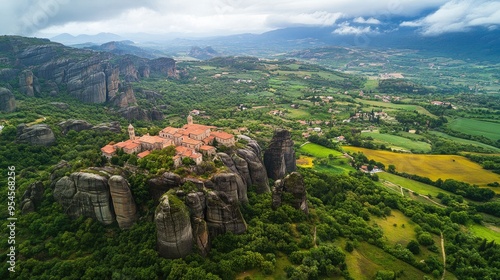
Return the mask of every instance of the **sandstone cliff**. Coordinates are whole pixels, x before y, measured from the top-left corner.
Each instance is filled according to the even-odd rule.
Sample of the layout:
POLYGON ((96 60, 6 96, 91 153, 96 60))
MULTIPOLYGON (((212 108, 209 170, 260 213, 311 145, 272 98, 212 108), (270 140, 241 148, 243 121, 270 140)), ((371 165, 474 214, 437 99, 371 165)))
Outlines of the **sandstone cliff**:
POLYGON ((294 143, 292 139, 289 131, 283 129, 279 129, 275 131, 275 132, 270 144, 268 148, 264 154, 264 163, 269 177, 275 180, 283 178, 287 173, 294 172, 296 169, 296 165, 295 152, 293 147, 294 143))
POLYGON ((65 134, 70 130, 74 130, 78 132, 80 131, 87 130, 91 129, 93 126, 89 123, 87 121, 81 120, 77 120, 69 119, 71 120, 64 121, 60 123, 59 124, 59 125, 62 129, 62 133, 65 134))
POLYGON ((188 208, 181 200, 171 193, 166 193, 160 198, 160 202, 156 209, 154 221, 155 221, 157 232, 157 245, 159 253, 162 257, 169 258, 181 258, 186 256, 193 251, 193 234, 189 212, 188 208))
POLYGON ((138 219, 138 215, 135 202, 133 197, 128 183, 126 179, 119 175, 115 175, 110 177, 108 181, 111 196, 114 210, 118 224, 121 229, 127 229, 131 227, 138 219))
POLYGON ((115 216, 112 205, 110 192, 107 178, 91 173, 77 172, 62 178, 57 181, 53 192, 55 200, 60 203, 67 214, 74 218, 81 216, 91 217, 106 225, 113 223, 115 219, 115 216))
POLYGON ((175 61, 170 58, 161 58, 150 60, 130 55, 124 56, 115 55, 110 53, 70 48, 60 44, 41 39, 25 38, 17 36, 9 36, 0 42, 0 56, 11 57, 6 68, 0 71, 1 76, 11 79, 19 73, 19 90, 27 95, 32 96, 42 91, 56 94, 60 86, 66 87, 71 95, 83 102, 90 103, 103 103, 111 99, 117 94, 121 81, 138 81, 142 78, 147 78, 150 74, 165 77, 177 77, 175 61), (39 84, 37 77, 46 82, 39 84))
POLYGON ((14 96, 11 91, 6 88, 0 87, 0 111, 7 112, 11 112, 15 110, 16 108, 16 102, 14 96))
POLYGON ((42 182, 38 181, 28 186, 21 199, 21 205, 20 203, 21 212, 24 214, 31 212, 34 212, 40 205, 42 201, 44 192, 44 187, 42 182))
POLYGON ((272 206, 274 210, 284 203, 288 204, 295 208, 295 209, 299 209, 305 213, 308 214, 309 211, 307 203, 305 186, 303 178, 298 172, 293 172, 284 178, 276 181, 272 191, 272 206), (285 195, 287 193, 292 195, 290 197, 285 195))

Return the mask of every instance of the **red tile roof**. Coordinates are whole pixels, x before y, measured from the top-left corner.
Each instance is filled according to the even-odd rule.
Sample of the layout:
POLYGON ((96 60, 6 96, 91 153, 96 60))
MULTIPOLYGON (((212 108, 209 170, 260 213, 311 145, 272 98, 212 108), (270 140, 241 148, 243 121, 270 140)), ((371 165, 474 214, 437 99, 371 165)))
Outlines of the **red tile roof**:
POLYGON ((111 154, 115 152, 116 150, 116 148, 112 145, 107 145, 103 147, 102 146, 101 151, 104 153, 111 154))
POLYGON ((202 141, 194 140, 196 139, 187 138, 185 139, 183 139, 183 143, 194 145, 198 145, 202 144, 202 141))
POLYGON ((208 151, 213 150, 215 150, 215 147, 207 145, 202 145, 200 148, 200 150, 208 151))
POLYGON ((138 158, 143 158, 150 154, 152 152, 148 150, 147 150, 143 152, 142 152, 137 155, 138 158))
POLYGON ((225 132, 219 131, 215 132, 212 132, 211 135, 216 136, 214 137, 227 140, 235 137, 233 136, 235 135, 233 135, 225 132))

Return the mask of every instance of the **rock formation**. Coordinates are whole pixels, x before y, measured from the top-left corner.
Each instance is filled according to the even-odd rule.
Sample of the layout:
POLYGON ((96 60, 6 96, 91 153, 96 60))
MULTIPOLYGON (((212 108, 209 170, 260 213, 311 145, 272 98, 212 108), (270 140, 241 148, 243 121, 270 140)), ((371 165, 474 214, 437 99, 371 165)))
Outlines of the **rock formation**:
POLYGON ((182 178, 178 175, 174 173, 170 172, 165 172, 162 176, 149 179, 146 183, 148 188, 147 188, 151 196, 155 201, 159 201, 160 197, 169 190, 181 186, 183 183, 182 178))
POLYGON ((90 128, 94 127, 89 123, 87 121, 81 120, 75 120, 71 119, 66 121, 59 123, 59 125, 62 129, 62 133, 65 134, 70 130, 74 130, 78 132, 80 131, 92 129, 90 128))
POLYGON ((243 149, 239 149, 235 152, 238 156, 246 161, 248 165, 248 169, 250 177, 251 185, 255 186, 257 193, 264 193, 270 191, 267 173, 265 168, 261 161, 260 156, 256 154, 254 150, 250 148, 243 149))
POLYGON ((123 176, 115 175, 109 178, 108 182, 114 210, 118 224, 121 229, 127 229, 131 227, 138 219, 138 215, 135 202, 128 183, 123 176))
POLYGON ((41 90, 40 89, 40 85, 38 81, 38 78, 34 76, 33 72, 30 70, 23 70, 19 76, 19 83, 20 91, 26 95, 31 97, 39 94, 41 90))
POLYGON ((17 127, 17 141, 21 143, 26 143, 36 145, 48 146, 52 144, 56 141, 53 131, 45 124, 39 124, 29 127, 24 124, 22 124, 17 127))
POLYGON ((276 209, 284 203, 286 203, 290 205, 296 209, 299 209, 308 215, 308 207, 306 197, 306 191, 304 182, 303 178, 301 174, 297 172, 292 172, 283 179, 277 180, 274 185, 272 192, 272 205, 273 209, 276 209), (291 194, 291 198, 285 201, 285 193, 291 194))
POLYGON ((150 60, 131 55, 119 56, 111 53, 71 48, 48 40, 10 36, 0 43, 0 54, 6 54, 13 59, 6 60, 7 65, 4 69, 0 69, 0 77, 4 80, 10 80, 18 76, 20 90, 31 97, 42 91, 47 92, 52 95, 56 95, 59 87, 66 87, 71 95, 83 102, 90 103, 103 103, 114 97, 118 92, 120 80, 129 81, 137 81, 141 78, 147 78, 151 74, 164 77, 177 77, 175 62, 172 58, 161 58, 150 60), (47 82, 38 84, 36 77, 47 82))
POLYGON ((59 102, 50 102, 52 103, 48 103, 53 106, 54 106, 54 107, 62 110, 66 110, 70 108, 70 107, 67 103, 59 102))
POLYGON ((160 198, 160 202, 156 209, 154 221, 155 221, 157 233, 157 246, 160 256, 171 259, 176 258, 181 258, 186 256, 192 252, 194 242, 189 210, 183 202, 173 194, 170 192, 165 194, 160 198))
POLYGON ((161 120, 165 117, 164 116, 162 112, 154 108, 147 110, 141 108, 137 106, 134 106, 130 107, 124 108, 118 111, 125 118, 130 121, 135 120, 143 120, 147 121, 152 120, 161 120))
POLYGON ((67 214, 74 218, 81 216, 91 217, 106 225, 113 223, 115 219, 108 182, 107 178, 91 173, 77 172, 62 178, 57 181, 53 192, 55 200, 60 203, 67 214))
POLYGON ((112 121, 114 122, 106 123, 102 123, 92 127, 92 129, 100 132, 104 132, 107 131, 117 133, 121 133, 121 127, 119 122, 117 121, 112 121))
POLYGON ((206 197, 204 192, 188 193, 185 199, 186 206, 190 209, 192 230, 194 239, 194 243, 197 247, 201 255, 206 256, 210 249, 210 243, 208 227, 206 220, 205 222, 206 202, 206 197))
POLYGON ((124 108, 137 105, 137 101, 133 90, 131 86, 129 85, 126 90, 126 91, 114 96, 114 97, 109 100, 110 105, 121 108, 124 108))
POLYGON ((207 209, 206 217, 210 238, 213 238, 220 234, 231 232, 237 234, 245 232, 247 228, 247 226, 239 208, 239 203, 237 200, 233 200, 231 196, 219 191, 208 191, 206 201, 207 209))
POLYGON ((7 112, 11 112, 15 110, 16 108, 16 104, 14 96, 10 90, 6 88, 0 87, 0 111, 7 112))
POLYGON ((294 143, 288 130, 279 129, 275 131, 275 132, 270 144, 268 148, 264 154, 264 162, 268 176, 275 180, 283 178, 287 173, 294 172, 296 169, 296 165, 295 152, 293 147, 294 143))
POLYGON ((20 207, 23 215, 30 212, 34 212, 40 205, 42 201, 44 192, 44 187, 42 182, 38 181, 28 186, 21 199, 21 202, 20 207))

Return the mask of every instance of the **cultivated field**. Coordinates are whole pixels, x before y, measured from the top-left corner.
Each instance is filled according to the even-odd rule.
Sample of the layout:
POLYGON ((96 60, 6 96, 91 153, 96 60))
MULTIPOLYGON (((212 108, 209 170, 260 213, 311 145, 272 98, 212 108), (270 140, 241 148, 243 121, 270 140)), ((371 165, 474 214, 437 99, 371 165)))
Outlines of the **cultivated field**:
POLYGON ((431 113, 424 108, 420 106, 416 105, 398 104, 388 103, 380 101, 367 100, 359 99, 355 99, 355 101, 368 105, 374 106, 375 107, 392 109, 397 110, 412 111, 416 111, 421 114, 427 115, 433 117, 437 117, 431 113))
POLYGON ((384 134, 373 132, 366 132, 361 135, 366 137, 368 136, 372 137, 375 141, 375 143, 381 144, 385 144, 385 145, 390 147, 395 150, 418 151, 425 153, 431 151, 431 145, 428 143, 409 139, 404 137, 388 134, 384 134))
POLYGON ((500 140, 500 123, 496 123, 476 120, 463 118, 459 118, 452 121, 448 124, 448 127, 454 130, 471 135, 482 136, 489 138, 495 141, 500 140))
POLYGON ((500 175, 483 169, 480 165, 471 161, 464 157, 455 155, 425 155, 397 153, 386 151, 365 149, 365 148, 346 146, 344 148, 346 151, 359 152, 363 153, 370 159, 384 163, 386 167, 391 164, 396 166, 396 171, 409 173, 427 177, 433 180, 442 179, 452 179, 482 186, 494 182, 500 182, 500 175))
POLYGON ((312 143, 308 143, 300 148, 301 152, 309 154, 315 157, 321 158, 325 158, 329 156, 331 154, 335 157, 342 156, 342 153, 338 151, 324 147, 323 146, 312 143))
POLYGON ((452 195, 452 193, 442 189, 426 184, 413 180, 406 178, 393 174, 385 172, 380 172, 382 173, 377 173, 380 179, 388 181, 403 187, 411 190, 421 195, 426 195, 430 194, 431 196, 436 197, 440 193, 452 195))
POLYGON ((492 146, 479 142, 471 140, 464 139, 456 137, 454 137, 444 133, 436 131, 431 131, 428 133, 438 136, 448 139, 452 140, 455 142, 466 145, 471 145, 481 147, 483 148, 492 150, 496 152, 500 152, 500 148, 499 148, 492 146))

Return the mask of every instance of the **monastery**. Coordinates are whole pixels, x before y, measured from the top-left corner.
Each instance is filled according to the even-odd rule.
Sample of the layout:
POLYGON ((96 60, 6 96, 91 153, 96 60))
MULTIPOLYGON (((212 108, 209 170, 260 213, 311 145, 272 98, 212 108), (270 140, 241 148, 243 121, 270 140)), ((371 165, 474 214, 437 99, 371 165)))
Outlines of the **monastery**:
POLYGON ((187 119, 187 124, 181 128, 167 127, 160 131, 158 136, 152 136, 148 134, 140 137, 136 137, 134 127, 130 124, 128 128, 129 139, 125 141, 114 144, 109 144, 101 148, 102 155, 109 159, 116 154, 117 149, 121 149, 128 154, 137 154, 138 158, 143 158, 151 153, 152 150, 158 150, 163 149, 169 146, 175 146, 176 154, 174 158, 174 164, 176 167, 182 165, 182 159, 188 157, 192 159, 196 164, 200 164, 203 160, 203 155, 208 156, 215 155, 217 149, 213 146, 214 142, 228 147, 236 145, 234 135, 221 131, 217 131, 215 126, 207 126, 193 123, 193 119, 190 114, 187 119))

